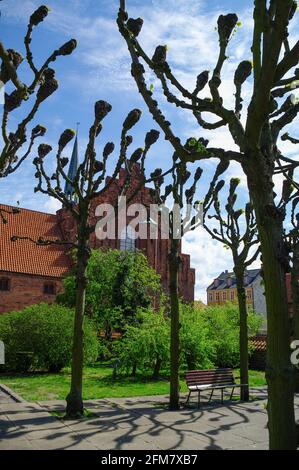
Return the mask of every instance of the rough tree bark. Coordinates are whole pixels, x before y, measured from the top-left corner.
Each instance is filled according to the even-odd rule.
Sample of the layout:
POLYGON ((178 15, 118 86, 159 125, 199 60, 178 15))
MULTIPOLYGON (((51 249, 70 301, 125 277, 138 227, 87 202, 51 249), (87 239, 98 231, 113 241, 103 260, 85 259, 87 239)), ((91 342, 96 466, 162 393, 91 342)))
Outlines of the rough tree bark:
POLYGON ((153 372, 152 378, 155 380, 157 380, 159 377, 161 367, 162 363, 161 358, 158 356, 157 356, 153 372))
POLYGON ((171 316, 171 330, 170 353, 170 362, 171 366, 170 371, 170 398, 169 405, 171 410, 179 410, 179 360, 180 352, 179 331, 180 327, 179 316, 179 302, 178 279, 178 274, 180 262, 179 249, 179 239, 171 239, 171 250, 169 254, 169 266, 170 282, 169 286, 170 292, 171 316))
POLYGON ((283 220, 274 203, 273 186, 272 179, 269 175, 264 155, 259 154, 256 159, 256 165, 252 165, 247 169, 248 183, 255 210, 261 246, 265 287, 267 311, 267 355, 266 376, 268 387, 268 413, 269 445, 270 449, 276 449, 287 450, 296 449, 293 370, 290 360, 290 329, 285 276, 286 272, 283 233, 283 220))
MULTIPOLYGON (((299 241, 296 239, 293 246, 293 264, 291 272, 291 280, 292 302, 293 315, 292 324, 292 331, 294 339, 299 340, 299 241)), ((295 393, 299 393, 299 370, 295 368, 295 379, 294 377, 295 383, 294 385, 295 389, 295 393)))
POLYGON ((90 252, 87 244, 88 234, 86 237, 86 229, 88 210, 86 216, 86 220, 80 223, 78 245, 78 260, 76 278, 76 302, 74 324, 73 346, 72 355, 71 382, 70 392, 66 398, 67 405, 66 410, 66 416, 73 419, 83 416, 83 405, 82 388, 83 372, 84 354, 83 347, 84 335, 83 328, 85 308, 85 301, 87 282, 87 268, 90 252))
POLYGON ((248 362, 248 334, 247 313, 246 296, 246 292, 244 286, 244 270, 243 272, 235 268, 239 311, 240 321, 239 341, 240 345, 240 382, 243 384, 247 384, 247 386, 241 387, 241 400, 245 401, 249 401, 249 385, 248 362))
MULTIPOLYGON (((161 196, 161 188, 164 182, 164 178, 155 179, 155 202, 161 205, 161 210, 166 210, 169 223, 170 252, 168 254, 169 287, 171 328, 170 335, 170 398, 169 403, 170 409, 175 410, 179 409, 179 376, 180 354, 180 316, 179 293, 178 278, 180 263, 181 263, 180 250, 181 237, 187 232, 196 228, 201 221, 200 207, 194 200, 197 184, 202 174, 202 170, 199 166, 195 171, 191 186, 187 188, 185 186, 190 179, 191 175, 185 163, 178 161, 178 156, 174 152, 173 159, 174 166, 171 171, 172 178, 171 183, 165 187, 165 192, 161 196), (172 207, 170 210, 164 206, 167 198, 170 194, 173 196, 172 207)), ((157 169, 158 174, 161 174, 162 169, 157 169)))

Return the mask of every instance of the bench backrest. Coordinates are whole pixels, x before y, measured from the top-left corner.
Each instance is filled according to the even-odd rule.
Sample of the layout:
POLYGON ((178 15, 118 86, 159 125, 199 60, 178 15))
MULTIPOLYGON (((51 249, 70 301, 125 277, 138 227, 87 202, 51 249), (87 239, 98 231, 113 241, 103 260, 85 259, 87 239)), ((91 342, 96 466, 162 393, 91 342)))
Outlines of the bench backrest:
POLYGON ((232 369, 228 368, 218 368, 220 369, 199 370, 187 371, 185 377, 186 375, 186 382, 188 386, 207 385, 211 384, 216 385, 235 384, 235 380, 233 374, 232 369))

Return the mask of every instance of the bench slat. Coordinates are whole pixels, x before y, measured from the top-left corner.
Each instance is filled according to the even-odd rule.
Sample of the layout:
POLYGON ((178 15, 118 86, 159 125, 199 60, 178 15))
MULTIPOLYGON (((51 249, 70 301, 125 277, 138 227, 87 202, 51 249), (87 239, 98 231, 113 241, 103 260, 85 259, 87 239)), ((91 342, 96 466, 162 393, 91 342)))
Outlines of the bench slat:
POLYGON ((232 386, 236 385, 234 377, 231 369, 227 368, 220 369, 200 370, 187 371, 185 375, 187 384, 190 389, 197 389, 193 387, 199 387, 212 388, 217 386, 220 387, 228 386, 232 386))

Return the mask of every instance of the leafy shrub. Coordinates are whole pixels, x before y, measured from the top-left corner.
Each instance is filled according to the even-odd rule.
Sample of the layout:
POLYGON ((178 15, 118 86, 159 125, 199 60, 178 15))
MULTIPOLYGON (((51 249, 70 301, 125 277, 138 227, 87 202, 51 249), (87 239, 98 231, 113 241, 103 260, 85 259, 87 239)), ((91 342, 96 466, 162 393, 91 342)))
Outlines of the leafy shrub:
POLYGON ((142 370, 152 370, 155 378, 159 375, 160 368, 169 364, 170 332, 169 319, 164 316, 163 308, 157 312, 150 310, 139 311, 138 314, 141 320, 140 324, 136 324, 136 326, 128 325, 123 338, 116 343, 114 347, 114 351, 121 361, 120 369, 125 369, 128 373, 131 367, 134 375, 137 367, 142 370))
POLYGON ((205 322, 200 310, 196 309, 191 305, 182 303, 180 311, 180 321, 181 325, 180 332, 180 346, 181 352, 182 368, 190 370, 199 369, 207 369, 213 367, 215 356, 215 343, 209 336, 209 330, 208 326, 205 322))
MULTIPOLYGON (((28 307, 21 311, 8 313, 4 315, 0 316, 0 339, 5 343, 5 349, 6 365, 1 367, 13 371, 44 370, 54 372, 60 371, 64 367, 70 364, 71 358, 73 330, 73 323, 74 315, 73 311, 65 307, 54 304, 50 305, 42 303, 28 307)), ((84 346, 85 362, 90 363, 96 361, 98 354, 98 341, 91 322, 85 318, 84 327, 84 346)))
MULTIPOLYGON (((108 249, 110 250, 92 250, 87 269, 87 273, 89 281, 86 292, 86 311, 97 323, 97 327, 105 332, 106 339, 110 339, 112 330, 122 328, 135 321, 136 311, 140 308, 147 308, 151 306, 154 295, 159 296, 161 292, 161 286, 160 277, 149 264, 147 259, 143 253, 138 251, 134 252, 108 249)), ((57 296, 57 302, 68 307, 75 307, 76 284, 74 275, 70 275, 64 279, 64 291, 57 296)))
MULTIPOLYGON (((180 354, 181 370, 204 369, 216 367, 237 367, 239 363, 239 312, 237 304, 227 304, 202 308, 197 308, 189 304, 180 304, 180 354)), ((128 325, 123 337, 114 344, 113 352, 121 361, 120 369, 126 370, 127 374, 131 370, 135 373, 137 368, 143 371, 153 370, 153 376, 157 377, 161 367, 168 369, 170 357, 170 320, 162 308, 157 312, 150 310, 139 310, 136 316, 141 322, 134 325, 128 325)), ((248 316, 248 336, 255 335, 262 322, 261 316, 249 311, 248 316)))
MULTIPOLYGON (((216 367, 237 367, 239 364, 239 356, 240 352, 239 343, 239 334, 240 326, 239 310, 237 304, 227 303, 226 304, 215 306, 210 306, 204 309, 198 311, 204 323, 208 329, 207 335, 213 343, 214 353, 214 362, 216 367)), ((255 335, 262 323, 262 317, 249 310, 248 315, 248 337, 255 335)))

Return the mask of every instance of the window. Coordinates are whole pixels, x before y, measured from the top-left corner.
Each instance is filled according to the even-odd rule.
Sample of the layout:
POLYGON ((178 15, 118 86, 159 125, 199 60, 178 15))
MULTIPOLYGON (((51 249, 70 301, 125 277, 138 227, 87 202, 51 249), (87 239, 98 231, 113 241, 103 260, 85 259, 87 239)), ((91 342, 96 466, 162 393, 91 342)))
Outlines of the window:
POLYGON ((222 293, 222 297, 223 301, 226 301, 227 299, 227 294, 225 291, 222 293))
POLYGON ((131 226, 127 226, 122 232, 120 240, 120 250, 127 251, 135 251, 136 247, 135 246, 135 233, 132 228, 131 226))
POLYGON ((53 283, 45 283, 44 286, 44 294, 49 295, 55 295, 56 293, 56 285, 53 283))
POLYGON ((232 290, 230 293, 230 300, 234 300, 235 296, 235 292, 232 290))
POLYGON ((252 298, 252 292, 249 288, 246 293, 248 301, 249 300, 253 299, 252 298))
POLYGON ((7 278, 0 278, 0 291, 10 291, 10 280, 7 278))
POLYGON ((213 293, 209 293, 209 301, 211 301, 212 303, 213 299, 213 293))
POLYGON ((219 292, 216 292, 216 301, 219 301, 219 292))

